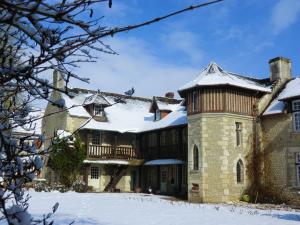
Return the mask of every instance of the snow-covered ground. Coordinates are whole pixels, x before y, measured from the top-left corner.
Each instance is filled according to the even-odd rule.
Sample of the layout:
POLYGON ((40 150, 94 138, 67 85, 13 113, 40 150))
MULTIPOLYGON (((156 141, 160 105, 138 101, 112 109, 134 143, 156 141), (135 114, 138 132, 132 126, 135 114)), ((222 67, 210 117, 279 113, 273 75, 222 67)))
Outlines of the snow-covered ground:
POLYGON ((208 204, 191 204, 181 201, 171 201, 162 196, 138 194, 112 193, 76 193, 72 192, 62 193, 57 192, 45 193, 41 193, 30 191, 31 197, 29 211, 36 217, 40 217, 45 213, 50 212, 52 207, 57 202, 61 203, 58 210, 53 217, 55 224, 68 224, 75 219, 75 224, 102 225, 188 225, 268 225, 300 224, 300 213, 295 211, 261 210, 239 206, 208 204))

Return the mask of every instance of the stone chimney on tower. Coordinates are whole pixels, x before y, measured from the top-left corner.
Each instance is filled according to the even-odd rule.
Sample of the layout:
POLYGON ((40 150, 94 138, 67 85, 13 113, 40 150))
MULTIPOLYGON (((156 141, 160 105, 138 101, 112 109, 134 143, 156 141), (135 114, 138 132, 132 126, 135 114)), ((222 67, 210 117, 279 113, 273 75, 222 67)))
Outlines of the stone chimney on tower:
POLYGON ((273 82, 283 82, 291 79, 291 60, 283 57, 277 57, 270 60, 269 59, 270 71, 270 81, 273 82))

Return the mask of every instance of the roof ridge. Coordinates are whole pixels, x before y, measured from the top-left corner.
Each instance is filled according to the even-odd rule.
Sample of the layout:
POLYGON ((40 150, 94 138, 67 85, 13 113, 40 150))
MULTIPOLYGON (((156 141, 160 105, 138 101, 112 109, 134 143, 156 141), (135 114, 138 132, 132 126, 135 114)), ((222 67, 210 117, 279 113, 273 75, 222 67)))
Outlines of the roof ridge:
POLYGON ((94 94, 97 93, 97 92, 102 94, 111 96, 116 97, 122 97, 122 98, 138 100, 145 101, 149 102, 152 101, 152 97, 150 100, 150 98, 135 96, 129 96, 122 94, 110 92, 106 92, 102 91, 94 90, 79 88, 69 88, 69 91, 72 92, 72 91, 78 94, 79 94, 79 92, 85 93, 89 94, 88 93, 94 94))
POLYGON ((181 102, 183 100, 181 99, 172 98, 161 96, 153 96, 154 99, 162 100, 171 101, 175 101, 173 102, 177 101, 181 102))
POLYGON ((224 71, 227 72, 229 74, 240 77, 241 78, 243 78, 251 80, 258 82, 267 80, 268 79, 270 78, 263 78, 261 79, 253 77, 250 75, 244 75, 233 72, 228 71, 224 71))

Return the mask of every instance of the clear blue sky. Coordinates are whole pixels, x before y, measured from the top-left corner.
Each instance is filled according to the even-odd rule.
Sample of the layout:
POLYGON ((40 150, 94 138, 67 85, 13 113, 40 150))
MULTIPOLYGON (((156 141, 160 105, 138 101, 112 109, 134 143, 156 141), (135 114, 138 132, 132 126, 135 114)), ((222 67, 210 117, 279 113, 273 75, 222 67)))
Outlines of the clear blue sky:
MULTIPOLYGON (((122 92, 134 86, 137 90, 136 95, 143 96, 163 95, 166 91, 175 91, 181 86, 193 78, 211 61, 215 61, 225 70, 260 78, 269 76, 268 60, 277 56, 282 56, 292 59, 293 76, 300 76, 300 0, 226 0, 220 3, 182 14, 161 22, 109 38, 105 41, 120 54, 116 56, 100 55, 97 63, 89 64, 82 64, 78 71, 80 75, 91 78, 91 83, 87 85, 77 82, 73 82, 73 86, 78 86, 106 91, 122 92)), ((181 0, 153 0, 149 1, 143 0, 113 0, 113 6, 110 10, 105 3, 95 9, 94 14, 106 16, 101 23, 108 26, 122 26, 136 23, 174 11, 192 4, 200 3, 205 1, 181 0)))

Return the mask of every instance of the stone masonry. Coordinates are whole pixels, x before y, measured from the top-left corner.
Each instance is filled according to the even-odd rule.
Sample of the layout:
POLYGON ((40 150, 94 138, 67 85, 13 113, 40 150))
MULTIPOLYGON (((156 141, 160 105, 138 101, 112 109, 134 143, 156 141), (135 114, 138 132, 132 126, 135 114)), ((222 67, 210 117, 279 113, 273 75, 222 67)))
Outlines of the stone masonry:
POLYGON ((252 152, 252 145, 253 117, 224 113, 203 113, 194 115, 188 116, 188 190, 190 190, 188 194, 188 199, 193 202, 225 202, 239 199, 248 184, 248 179, 246 173, 247 163, 246 156, 252 152), (238 160, 242 160, 244 167, 244 182, 237 184, 236 177, 236 165, 238 160), (193 150, 195 144, 199 150, 200 165, 198 171, 193 170, 193 150), (236 140, 236 122, 242 123, 242 144, 237 147, 236 140), (192 190, 193 184, 199 184, 199 191, 192 190))

